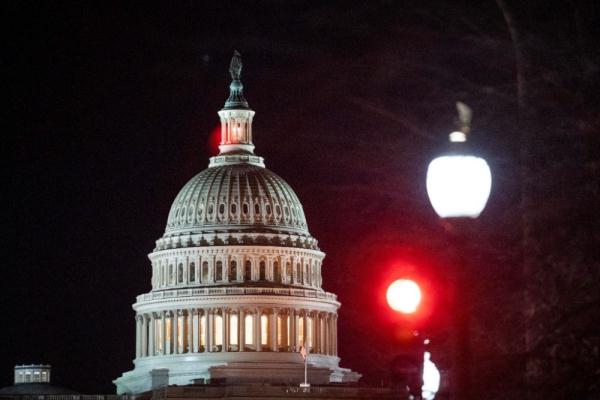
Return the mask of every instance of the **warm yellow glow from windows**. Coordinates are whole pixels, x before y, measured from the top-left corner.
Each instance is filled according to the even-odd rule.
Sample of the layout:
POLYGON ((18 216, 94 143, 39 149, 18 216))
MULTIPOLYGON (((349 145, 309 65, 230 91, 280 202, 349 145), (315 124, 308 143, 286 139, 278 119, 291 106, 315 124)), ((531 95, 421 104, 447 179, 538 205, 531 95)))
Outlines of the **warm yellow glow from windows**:
POLYGON ((170 317, 167 317, 166 320, 166 337, 168 342, 170 342, 172 338, 172 322, 170 317))
POLYGON ((183 317, 177 317, 177 344, 179 347, 183 347, 184 332, 183 323, 183 317))
POLYGON ((298 321, 298 342, 300 345, 304 345, 305 344, 304 329, 304 318, 302 317, 300 317, 298 321))
POLYGON ((216 346, 223 345, 223 318, 219 315, 218 315, 214 317, 214 320, 215 324, 214 331, 215 334, 214 339, 214 343, 216 346))
POLYGON ((230 337, 229 341, 231 345, 238 345, 238 316, 236 315, 232 315, 230 316, 230 320, 229 333, 230 337))
POLYGON ((277 319, 277 344, 278 346, 282 346, 284 345, 283 340, 284 340, 283 335, 283 318, 282 316, 278 316, 277 319))
POLYGON ((312 317, 308 317, 307 320, 307 346, 310 348, 312 348, 313 344, 313 321, 312 317))
POLYGON ((245 320, 245 343, 249 345, 255 344, 254 343, 254 319, 252 315, 246 315, 245 320))
POLYGON ((155 340, 156 338, 155 348, 159 354, 160 354, 164 353, 163 344, 164 346, 163 331, 163 319, 159 319, 154 322, 156 323, 155 330, 155 340))
POLYGON ((261 318, 261 345, 268 345, 268 340, 269 336, 268 331, 268 318, 266 315, 262 315, 261 318))
POLYGON ((200 342, 201 346, 206 346, 206 316, 202 316, 200 319, 200 342))

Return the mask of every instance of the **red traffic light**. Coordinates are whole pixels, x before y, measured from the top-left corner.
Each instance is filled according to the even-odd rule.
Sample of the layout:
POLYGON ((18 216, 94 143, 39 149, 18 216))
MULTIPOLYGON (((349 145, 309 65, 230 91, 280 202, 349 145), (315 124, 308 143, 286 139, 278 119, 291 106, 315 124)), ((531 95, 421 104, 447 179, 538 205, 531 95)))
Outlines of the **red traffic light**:
POLYGON ((393 282, 388 288, 386 294, 386 298, 389 306, 394 310, 406 314, 410 314, 415 313, 420 304, 422 297, 421 290, 418 284, 412 280, 408 279, 400 279, 393 282))

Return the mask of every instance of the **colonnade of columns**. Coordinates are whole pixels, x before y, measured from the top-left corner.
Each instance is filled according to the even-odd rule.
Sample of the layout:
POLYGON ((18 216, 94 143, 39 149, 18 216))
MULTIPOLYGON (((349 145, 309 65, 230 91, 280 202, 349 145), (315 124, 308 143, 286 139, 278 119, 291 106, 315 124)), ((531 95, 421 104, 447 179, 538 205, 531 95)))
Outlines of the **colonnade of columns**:
POLYGON ((136 358, 164 355, 212 352, 252 351, 297 352, 304 344, 312 354, 337 355, 337 313, 290 308, 220 307, 218 308, 198 308, 167 310, 136 315, 136 358))

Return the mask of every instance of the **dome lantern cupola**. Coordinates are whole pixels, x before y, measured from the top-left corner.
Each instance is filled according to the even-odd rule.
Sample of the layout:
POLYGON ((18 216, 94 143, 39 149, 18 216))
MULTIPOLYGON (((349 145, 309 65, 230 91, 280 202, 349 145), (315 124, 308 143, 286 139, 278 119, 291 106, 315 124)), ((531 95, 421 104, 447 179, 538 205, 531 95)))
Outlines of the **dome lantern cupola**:
POLYGON ((252 140, 252 120, 255 112, 249 108, 248 103, 243 94, 243 85, 240 80, 242 67, 242 62, 240 53, 236 50, 231 60, 229 71, 232 79, 230 86, 230 93, 229 97, 225 103, 224 108, 218 112, 221 122, 221 130, 220 155, 229 154, 246 154, 253 155, 254 147, 252 140))

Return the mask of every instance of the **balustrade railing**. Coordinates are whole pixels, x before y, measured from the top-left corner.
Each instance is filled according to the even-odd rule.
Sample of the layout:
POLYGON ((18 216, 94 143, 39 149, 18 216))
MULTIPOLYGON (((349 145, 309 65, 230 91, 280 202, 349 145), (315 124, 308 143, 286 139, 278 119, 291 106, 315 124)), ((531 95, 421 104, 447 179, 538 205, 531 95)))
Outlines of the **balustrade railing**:
POLYGON ((337 295, 327 292, 304 289, 275 288, 240 287, 222 288, 201 288, 164 290, 151 292, 137 296, 137 302, 161 299, 198 296, 231 295, 272 295, 316 298, 337 301, 337 295))

